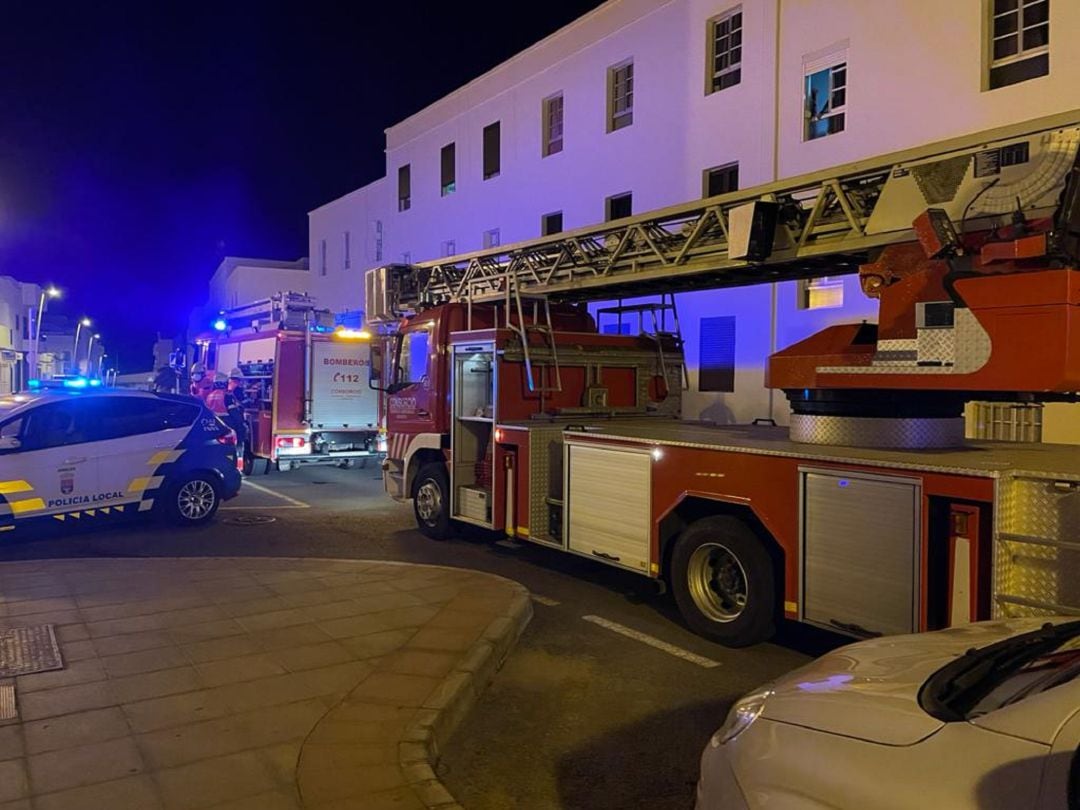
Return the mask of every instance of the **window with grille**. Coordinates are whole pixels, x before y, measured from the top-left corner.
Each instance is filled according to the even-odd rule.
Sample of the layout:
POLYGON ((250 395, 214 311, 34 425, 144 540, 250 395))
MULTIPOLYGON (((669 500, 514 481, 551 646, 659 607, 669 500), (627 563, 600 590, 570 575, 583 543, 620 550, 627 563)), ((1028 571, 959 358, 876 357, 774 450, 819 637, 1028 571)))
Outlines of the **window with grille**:
POLYGON ((734 316, 715 316, 701 319, 699 325, 699 360, 698 391, 703 392, 734 392, 735 382, 735 332, 736 320, 734 316))
POLYGON ((411 164, 402 165, 398 170, 398 211, 407 211, 411 206, 411 164))
POLYGON ((805 77, 804 93, 805 105, 805 119, 804 140, 812 140, 841 132, 845 129, 846 117, 847 63, 843 61, 825 68, 807 73, 805 77))
POLYGON ((541 235, 550 235, 558 233, 563 230, 563 214, 561 210, 543 215, 541 223, 541 235))
POLYGON ((989 10, 992 16, 990 31, 991 37, 990 52, 989 89, 995 89, 1049 74, 1050 0, 992 0, 989 10))
POLYGON ((442 244, 442 253, 443 257, 450 257, 456 254, 456 240, 445 240, 442 244))
POLYGON ((742 30, 742 10, 740 6, 710 20, 708 25, 709 35, 709 82, 706 92, 711 93, 739 84, 741 80, 742 30))
POLYGON ((609 117, 608 130, 610 132, 629 126, 633 123, 634 83, 634 63, 630 61, 609 69, 608 96, 609 117))
POLYGON ((501 134, 499 121, 484 127, 482 135, 483 154, 482 158, 483 166, 483 179, 489 179, 499 175, 501 162, 500 147, 501 134))
POLYGON ((703 196, 707 198, 731 192, 738 190, 739 168, 737 163, 732 163, 704 170, 703 179, 703 196))
POLYGON ((483 245, 484 249, 500 246, 500 229, 494 228, 484 232, 483 237, 483 245))
POLYGON ((456 147, 454 142, 443 147, 441 151, 441 175, 440 184, 441 196, 446 196, 456 192, 456 147))
POLYGON ((632 214, 632 193, 628 192, 622 194, 611 196, 606 199, 605 210, 605 219, 609 221, 631 216, 632 214))
POLYGON ((544 100, 543 104, 542 127, 542 153, 544 157, 561 152, 563 148, 563 120, 564 104, 563 95, 559 93, 544 100))

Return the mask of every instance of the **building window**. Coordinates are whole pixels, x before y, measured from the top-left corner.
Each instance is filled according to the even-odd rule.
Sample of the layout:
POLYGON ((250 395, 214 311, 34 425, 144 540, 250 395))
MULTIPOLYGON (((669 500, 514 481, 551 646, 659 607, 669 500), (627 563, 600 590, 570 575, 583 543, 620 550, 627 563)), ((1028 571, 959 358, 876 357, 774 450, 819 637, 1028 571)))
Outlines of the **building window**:
POLYGON ((564 104, 563 95, 559 93, 544 100, 542 110, 542 156, 547 156, 561 152, 563 148, 563 116, 564 104))
POLYGON ((804 89, 805 114, 804 140, 812 140, 841 132, 845 129, 846 97, 846 61, 840 61, 835 64, 806 73, 804 89))
POLYGON ((343 237, 343 265, 345 269, 349 269, 351 265, 351 256, 350 233, 349 231, 345 231, 343 237))
POLYGON ((708 66, 708 81, 706 95, 741 83, 742 25, 742 10, 740 6, 710 20, 708 26, 709 37, 708 44, 709 61, 708 66))
POLYGON ((373 258, 375 262, 382 262, 383 258, 383 225, 381 220, 373 220, 371 224, 372 248, 373 258))
POLYGON ((450 257, 456 254, 456 240, 445 240, 442 244, 442 257, 450 257))
POLYGON ((541 221, 541 235, 544 236, 556 234, 563 230, 563 214, 561 210, 543 215, 541 221))
POLYGON ((443 147, 441 151, 441 182, 440 187, 442 196, 453 194, 456 190, 456 151, 455 144, 451 143, 443 147))
POLYGON ((323 238, 320 242, 320 273, 323 277, 327 275, 327 241, 323 238))
POLYGON ((632 193, 628 192, 621 194, 612 196, 607 198, 605 204, 605 220, 610 221, 632 216, 632 193))
POLYGON ((401 258, 402 263, 407 265, 411 263, 411 251, 406 251, 402 253, 402 260, 401 258))
POLYGON ((1049 0, 992 0, 990 10, 992 15, 990 53, 989 89, 995 89, 1049 74, 1049 0))
POLYGON ((698 387, 699 392, 721 392, 730 393, 735 391, 735 316, 717 316, 702 318, 699 323, 699 364, 698 387))
POLYGON ((629 61, 608 69, 608 133, 629 126, 633 123, 634 81, 633 62, 629 61))
POLYGON ((483 235, 483 248, 487 249, 499 246, 500 244, 500 230, 496 228, 485 231, 483 235))
POLYGON ((737 162, 707 169, 703 173, 703 197, 711 197, 732 192, 738 190, 739 184, 739 167, 737 162))
POLYGON ((409 210, 411 206, 411 164, 402 165, 398 170, 398 211, 404 211, 409 210))
POLYGON ((816 309, 835 308, 843 306, 843 278, 824 276, 813 279, 802 279, 797 282, 797 308, 803 310, 816 309))
POLYGON ((500 172, 500 122, 496 122, 484 128, 482 134, 483 154, 482 158, 483 166, 483 179, 489 179, 498 176, 500 172))

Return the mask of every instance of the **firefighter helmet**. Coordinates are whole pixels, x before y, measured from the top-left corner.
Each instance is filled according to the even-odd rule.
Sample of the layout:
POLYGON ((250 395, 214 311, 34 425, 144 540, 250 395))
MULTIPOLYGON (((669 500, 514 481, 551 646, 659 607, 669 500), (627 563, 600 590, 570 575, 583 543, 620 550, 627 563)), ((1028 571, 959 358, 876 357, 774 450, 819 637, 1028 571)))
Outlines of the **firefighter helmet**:
POLYGON ((244 379, 244 374, 240 368, 233 368, 228 375, 229 379, 244 379))

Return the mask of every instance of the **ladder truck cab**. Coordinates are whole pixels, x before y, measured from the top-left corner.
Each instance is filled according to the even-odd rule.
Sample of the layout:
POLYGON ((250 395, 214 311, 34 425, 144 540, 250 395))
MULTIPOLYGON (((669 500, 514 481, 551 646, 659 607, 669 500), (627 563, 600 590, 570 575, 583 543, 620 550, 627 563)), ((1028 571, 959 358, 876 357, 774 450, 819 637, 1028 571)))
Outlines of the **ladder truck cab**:
POLYGON ((373 269, 366 278, 367 308, 376 323, 397 325, 385 358, 388 446, 383 475, 389 495, 413 502, 419 529, 434 539, 473 525, 667 582, 689 627, 732 647, 765 640, 784 617, 860 637, 931 630, 994 617, 1080 613, 1080 450, 1075 445, 966 441, 962 409, 968 401, 1075 401, 1080 385, 1080 110, 542 239, 420 264, 373 269), (790 426, 720 425, 678 419, 684 371, 674 293, 855 272, 879 306, 878 322, 834 326, 771 355, 764 382, 787 395, 791 408, 790 426), (610 308, 607 315, 654 325, 637 336, 600 334, 582 304, 651 296, 660 303, 610 308))
POLYGON ((248 430, 243 465, 249 475, 257 458, 286 472, 302 464, 330 464, 347 467, 378 453, 378 395, 368 387, 371 335, 365 330, 336 327, 331 312, 317 308, 309 295, 285 291, 260 301, 221 312, 214 322, 212 331, 198 337, 195 361, 203 363, 211 380, 215 372, 241 378, 239 394, 248 430))

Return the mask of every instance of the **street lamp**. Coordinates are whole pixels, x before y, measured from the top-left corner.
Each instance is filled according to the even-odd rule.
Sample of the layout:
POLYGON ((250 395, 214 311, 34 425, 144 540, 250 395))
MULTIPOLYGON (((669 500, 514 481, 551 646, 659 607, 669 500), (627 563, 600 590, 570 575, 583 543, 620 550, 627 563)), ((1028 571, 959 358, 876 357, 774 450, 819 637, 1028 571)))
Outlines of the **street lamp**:
POLYGON ((92 354, 94 341, 100 339, 100 334, 95 333, 92 334, 88 345, 87 360, 87 376, 91 376, 93 369, 93 361, 92 354))
POLYGON ((91 326, 91 320, 87 317, 83 317, 77 324, 74 341, 73 356, 73 360, 75 367, 75 373, 82 373, 80 362, 78 358, 80 333, 82 328, 91 326))
POLYGON ((38 367, 38 362, 42 317, 48 298, 58 298, 61 294, 59 289, 52 285, 50 285, 42 289, 39 302, 34 333, 33 348, 33 357, 30 367, 31 373, 37 376, 41 373, 38 367))

